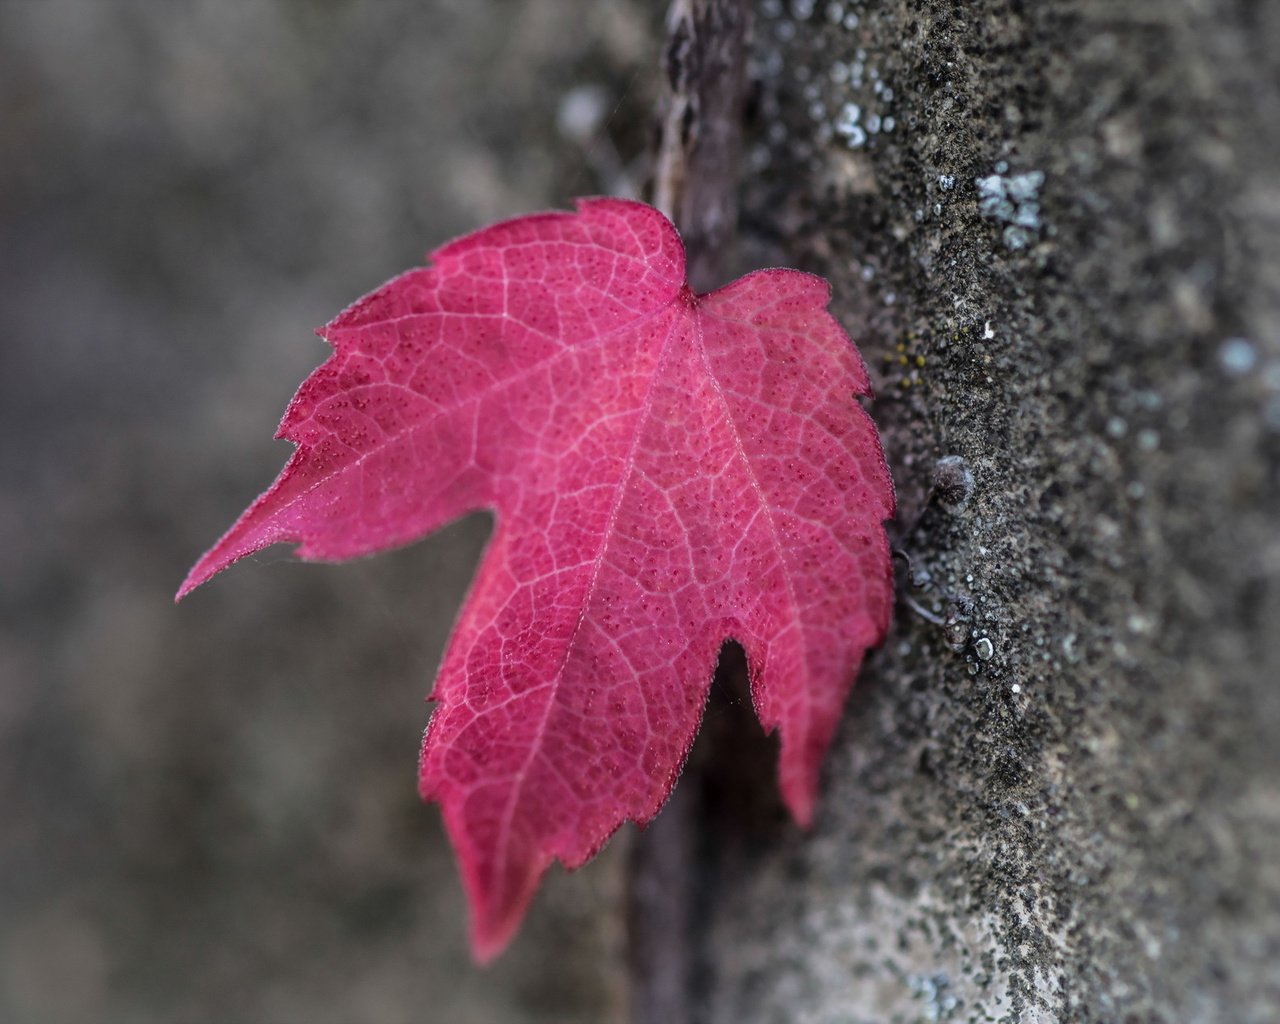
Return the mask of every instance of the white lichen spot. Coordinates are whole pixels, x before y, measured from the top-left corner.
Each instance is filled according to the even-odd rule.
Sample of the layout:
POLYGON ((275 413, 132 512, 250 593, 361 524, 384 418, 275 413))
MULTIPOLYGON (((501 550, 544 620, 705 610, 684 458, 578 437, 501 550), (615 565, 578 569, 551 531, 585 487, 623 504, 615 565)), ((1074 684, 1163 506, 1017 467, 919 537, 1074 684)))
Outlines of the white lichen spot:
POLYGON ((1151 428, 1144 428, 1137 433, 1137 443, 1139 448, 1145 452, 1152 452, 1158 449, 1160 442, 1160 437, 1158 432, 1151 428))
POLYGON ((974 653, 981 661, 988 661, 993 658, 995 651, 993 642, 987 637, 979 637, 974 646, 974 653))
POLYGON ((1009 225, 1004 230, 1002 234, 1005 245, 1011 250, 1020 250, 1031 243, 1033 236, 1026 228, 1018 225, 1009 225))
POLYGON ((1039 204, 1035 202, 1023 202, 1018 204, 1014 219, 1014 223, 1030 229, 1038 229, 1040 222, 1039 204))
POLYGON ((829 70, 829 77, 832 82, 836 84, 843 84, 849 80, 850 73, 848 65, 843 62, 836 61, 829 70))
POLYGON ((837 2, 832 2, 827 5, 825 13, 828 21, 833 24, 839 24, 842 20, 844 16, 844 9, 842 4, 837 2))
POLYGON ((942 191, 947 192, 951 191, 954 187, 956 179, 953 175, 947 174, 941 174, 938 178, 939 187, 942 191))
POLYGON ((882 127, 882 131, 885 133, 891 133, 896 126, 896 119, 892 116, 887 116, 883 118, 882 127))
POLYGON ((1010 686, 1010 692, 1016 695, 1021 693, 1022 688, 1020 684, 1015 683, 1010 686))
POLYGON ((859 123, 861 116, 861 109, 858 104, 852 102, 844 104, 837 116, 834 126, 836 133, 843 137, 850 148, 858 148, 866 142, 867 134, 865 130, 859 123))
POLYGON ((935 1022, 950 1018, 953 1012, 960 1003, 958 997, 950 992, 951 982, 948 974, 941 973, 933 975, 918 976, 911 979, 912 994, 924 1003, 925 1020, 935 1022))
POLYGON ((1046 178, 1042 171, 1032 171, 1005 178, 1009 197, 1017 202, 1031 201, 1035 199, 1046 178))
POLYGON ((1078 637, 1076 633, 1070 633, 1062 639, 1061 646, 1063 653, 1069 662, 1077 664, 1081 657, 1080 653, 1076 647, 1078 637))
POLYGON ((844 16, 843 27, 848 30, 856 29, 859 25, 860 21, 858 14, 855 12, 850 12, 844 16))
POLYGON ((874 134, 879 132, 882 124, 882 117, 878 114, 872 112, 867 118, 865 126, 868 132, 874 134))
POLYGON ((1117 416, 1109 419, 1106 425, 1106 430, 1107 434, 1116 439, 1122 438, 1127 434, 1128 428, 1128 423, 1122 418, 1117 416))
POLYGON ((984 321, 983 340, 991 340, 995 338, 995 333, 990 320, 984 321))
POLYGON ((1219 363, 1224 372, 1232 376, 1243 376, 1253 370, 1257 362, 1257 354, 1253 345, 1248 339, 1241 337, 1227 338, 1221 345, 1218 354, 1219 363))
POLYGON ((1003 233, 1006 246, 1011 249, 1020 249, 1030 244, 1042 224, 1038 196, 1045 179, 1044 172, 1034 171, 1011 175, 1006 174, 1008 167, 1004 160, 996 164, 996 173, 974 179, 979 195, 979 209, 983 216, 1003 222, 1007 225, 1003 233))
POLYGON ((595 85, 581 85, 566 92, 559 103, 556 114, 556 125, 563 138, 580 143, 589 139, 597 132, 608 112, 608 97, 604 89, 595 85))
POLYGON ((807 20, 812 16, 815 6, 815 0, 791 0, 791 11, 794 17, 800 20, 807 20))
POLYGON ((1135 612, 1129 615, 1127 622, 1127 626, 1130 632, 1137 635, 1143 635, 1151 632, 1154 626, 1153 620, 1148 616, 1141 612, 1135 612))

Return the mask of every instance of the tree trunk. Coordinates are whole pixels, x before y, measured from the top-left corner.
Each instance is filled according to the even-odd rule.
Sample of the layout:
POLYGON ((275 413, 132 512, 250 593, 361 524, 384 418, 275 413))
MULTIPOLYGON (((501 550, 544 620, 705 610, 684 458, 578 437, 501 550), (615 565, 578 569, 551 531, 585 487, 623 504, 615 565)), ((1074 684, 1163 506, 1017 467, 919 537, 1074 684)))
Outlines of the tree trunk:
POLYGON ((1280 7, 1215 0, 1130 0, 1124 3, 904 2, 881 4, 763 1, 756 14, 740 240, 745 264, 796 264, 833 280, 833 308, 858 340, 878 387, 873 412, 883 430, 898 488, 901 604, 891 638, 866 667, 831 755, 816 828, 804 835, 771 811, 739 813, 704 801, 694 823, 688 1017, 704 1022, 1061 1021, 1274 1021, 1280 1014, 1280 641, 1280 470, 1280 7))

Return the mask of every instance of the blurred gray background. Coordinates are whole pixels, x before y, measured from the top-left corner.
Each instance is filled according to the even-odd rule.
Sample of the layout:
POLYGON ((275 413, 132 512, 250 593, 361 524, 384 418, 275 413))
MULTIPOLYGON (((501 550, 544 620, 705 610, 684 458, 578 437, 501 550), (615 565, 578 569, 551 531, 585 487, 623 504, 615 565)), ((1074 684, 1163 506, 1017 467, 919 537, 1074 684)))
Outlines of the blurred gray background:
POLYGON ((574 877, 553 876, 512 950, 487 973, 469 966, 460 885, 434 809, 417 802, 415 764, 432 674, 487 531, 472 520, 403 552, 343 567, 297 565, 278 550, 241 565, 175 608, 171 595, 190 564, 274 476, 290 449, 270 437, 293 389, 327 352, 310 330, 450 236, 586 193, 627 190, 640 178, 657 85, 659 6, 628 0, 272 0, 11 0, 0 4, 0 560, 0 1021, 27 1024, 98 1022, 604 1021, 622 1012, 619 848, 574 877))

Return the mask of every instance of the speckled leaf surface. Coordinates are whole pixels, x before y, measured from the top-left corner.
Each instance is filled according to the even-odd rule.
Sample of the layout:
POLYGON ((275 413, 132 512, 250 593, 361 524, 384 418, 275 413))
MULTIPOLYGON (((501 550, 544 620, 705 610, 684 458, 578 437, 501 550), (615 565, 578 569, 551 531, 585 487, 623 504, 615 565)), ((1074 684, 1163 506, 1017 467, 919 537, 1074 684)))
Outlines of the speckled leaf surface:
POLYGON ((441 804, 472 907, 472 945, 481 960, 497 954, 513 934, 544 871, 555 858, 572 868, 589 859, 624 820, 649 821, 670 792, 695 733, 721 645, 733 638, 747 651, 754 704, 764 728, 781 731, 780 787, 797 821, 811 820, 820 763, 865 650, 883 638, 891 608, 891 573, 883 521, 893 513, 893 491, 875 428, 854 397, 869 392, 866 372, 850 340, 826 310, 830 290, 822 279, 790 270, 761 271, 701 297, 686 285, 683 247, 671 222, 647 205, 617 200, 585 200, 575 212, 534 215, 499 224, 441 247, 425 268, 408 271, 349 308, 321 331, 334 353, 298 390, 277 433, 298 447, 275 483, 192 569, 180 597, 235 560, 276 542, 292 542, 303 559, 340 560, 405 544, 472 510, 493 509, 496 529, 455 629, 432 696, 438 702, 421 749, 421 792, 441 804))

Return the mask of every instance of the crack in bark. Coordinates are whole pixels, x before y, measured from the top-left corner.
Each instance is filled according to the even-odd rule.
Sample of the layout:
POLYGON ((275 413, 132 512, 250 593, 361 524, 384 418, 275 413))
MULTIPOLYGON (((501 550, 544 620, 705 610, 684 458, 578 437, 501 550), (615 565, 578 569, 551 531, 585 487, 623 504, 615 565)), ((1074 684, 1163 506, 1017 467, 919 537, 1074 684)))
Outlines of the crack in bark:
MULTIPOLYGON (((750 10, 749 0, 674 0, 669 11, 663 63, 670 92, 663 106, 653 203, 675 222, 686 245, 689 282, 699 294, 722 284, 735 231, 750 10)), ((696 900, 695 867, 701 788, 697 764, 689 764, 667 805, 647 829, 636 836, 631 853, 627 922, 631 987, 630 1016, 633 1024, 688 1024, 693 1018, 695 980, 693 940, 696 900)), ((745 664, 722 658, 722 671, 745 675, 745 664)))

